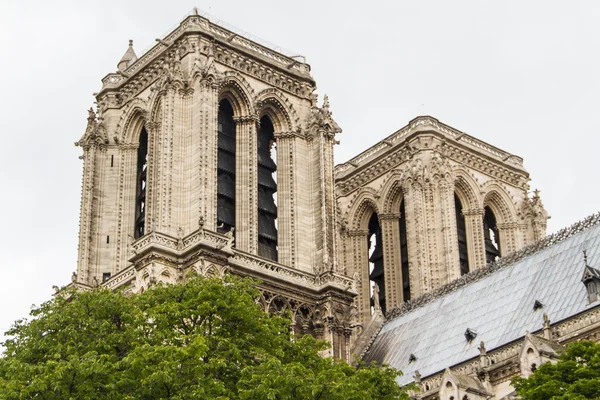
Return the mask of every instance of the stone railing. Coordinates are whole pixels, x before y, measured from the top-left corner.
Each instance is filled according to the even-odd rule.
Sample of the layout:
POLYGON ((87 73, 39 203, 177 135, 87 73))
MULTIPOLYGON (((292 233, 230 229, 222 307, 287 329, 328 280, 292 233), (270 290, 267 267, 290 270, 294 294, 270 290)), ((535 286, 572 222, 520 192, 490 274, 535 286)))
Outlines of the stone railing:
POLYGON ((407 125, 373 146, 346 162, 335 167, 336 177, 340 177, 363 165, 367 164, 371 160, 385 153, 388 148, 396 145, 401 142, 403 138, 414 132, 422 127, 430 126, 450 139, 463 142, 485 154, 501 161, 510 163, 518 167, 523 167, 523 160, 521 157, 511 154, 458 130, 447 125, 430 116, 422 116, 414 119, 407 125))
POLYGON ((135 278, 135 269, 133 265, 131 265, 110 278, 101 284, 102 287, 113 290, 123 285, 128 283, 135 278))
POLYGON ((217 23, 211 21, 206 17, 198 15, 190 15, 183 20, 180 25, 167 35, 158 43, 145 52, 125 70, 123 75, 119 74, 110 74, 102 80, 104 85, 117 84, 126 80, 124 76, 131 76, 150 63, 154 58, 165 50, 167 46, 172 44, 187 32, 199 30, 208 32, 222 40, 228 41, 248 50, 281 64, 290 70, 293 70, 299 73, 306 74, 310 69, 305 63, 299 62, 295 59, 271 49, 264 45, 256 42, 245 37, 244 33, 236 32, 221 26, 217 23), (121 80, 116 80, 118 76, 121 80))
POLYGON ((348 277, 331 272, 327 272, 319 275, 315 275, 311 273, 296 269, 243 252, 234 249, 234 255, 228 259, 229 263, 235 266, 253 271, 261 275, 283 280, 289 282, 294 282, 316 291, 320 290, 326 286, 336 286, 341 289, 347 290, 352 287, 352 279, 348 277))
POLYGON ((181 252, 185 252, 196 244, 200 243, 209 244, 213 246, 225 247, 230 239, 226 236, 208 230, 200 229, 185 237, 178 239, 162 233, 152 232, 140 238, 131 245, 133 253, 136 254, 143 252, 145 249, 158 246, 167 248, 174 251, 181 252))

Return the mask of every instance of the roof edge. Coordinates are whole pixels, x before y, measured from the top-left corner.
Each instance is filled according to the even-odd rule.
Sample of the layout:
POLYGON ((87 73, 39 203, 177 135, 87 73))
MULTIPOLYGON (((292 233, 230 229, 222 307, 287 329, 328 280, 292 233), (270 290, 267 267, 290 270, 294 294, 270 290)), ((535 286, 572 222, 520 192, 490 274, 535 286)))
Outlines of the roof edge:
POLYGON ((551 246, 561 242, 587 229, 600 224, 600 211, 555 233, 547 236, 539 241, 488 264, 484 267, 469 273, 457 279, 430 292, 408 301, 388 311, 386 315, 388 322, 423 306, 456 290, 481 279, 495 272, 510 266, 523 259, 551 246))

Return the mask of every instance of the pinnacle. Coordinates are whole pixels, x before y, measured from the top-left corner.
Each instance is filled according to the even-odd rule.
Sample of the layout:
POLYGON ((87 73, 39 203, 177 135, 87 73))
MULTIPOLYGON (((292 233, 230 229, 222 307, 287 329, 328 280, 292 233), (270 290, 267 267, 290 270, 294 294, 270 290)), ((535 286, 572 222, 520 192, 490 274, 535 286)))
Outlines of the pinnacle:
POLYGON ((137 60, 137 56, 133 48, 133 40, 129 40, 129 45, 127 50, 121 59, 117 66, 118 70, 121 72, 125 71, 129 65, 130 65, 135 61, 137 60))

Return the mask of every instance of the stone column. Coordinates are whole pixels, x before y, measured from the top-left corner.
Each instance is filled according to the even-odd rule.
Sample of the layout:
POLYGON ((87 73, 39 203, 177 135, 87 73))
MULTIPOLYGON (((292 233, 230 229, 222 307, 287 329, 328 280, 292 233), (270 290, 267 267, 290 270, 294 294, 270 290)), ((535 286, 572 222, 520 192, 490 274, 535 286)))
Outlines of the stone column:
POLYGON ((296 267, 296 258, 297 254, 296 243, 296 232, 295 215, 296 209, 295 186, 295 141, 297 140, 294 133, 280 133, 275 133, 277 162, 277 205, 278 245, 278 262, 292 267, 296 267))
POLYGON ((499 233, 500 239, 500 248, 501 256, 505 256, 517 250, 517 240, 516 236, 518 228, 518 223, 514 222, 507 222, 503 223, 497 223, 497 228, 499 233))
POLYGON ((403 303, 403 282, 401 264, 399 223, 400 213, 391 213, 389 214, 380 214, 379 219, 382 231, 384 266, 384 271, 386 306, 388 310, 403 303))
POLYGON ((80 218, 78 262, 77 273, 79 282, 90 283, 91 279, 89 268, 91 249, 91 230, 92 220, 94 216, 93 211, 96 159, 96 144, 87 146, 83 146, 84 153, 82 157, 83 161, 83 169, 80 214, 80 218))
POLYGON ((179 90, 181 98, 181 112, 179 130, 179 144, 180 148, 178 157, 180 161, 178 168, 178 194, 179 201, 178 208, 177 229, 181 228, 183 230, 178 234, 188 235, 197 229, 197 215, 191 188, 193 182, 196 177, 197 167, 193 159, 193 124, 192 115, 193 97, 194 89, 189 88, 179 90))
POLYGON ((352 259, 348 261, 350 264, 349 271, 356 283, 356 291, 359 293, 355 300, 358 311, 358 318, 360 322, 364 323, 371 320, 370 303, 370 287, 368 257, 369 259, 367 242, 368 234, 368 230, 354 230, 345 232, 343 239, 350 254, 352 254, 352 259))
POLYGON ((250 239, 253 228, 250 224, 255 219, 252 203, 250 199, 253 192, 251 175, 256 171, 257 166, 252 164, 253 158, 251 155, 252 149, 257 150, 250 145, 255 142, 257 118, 254 116, 243 116, 234 118, 236 125, 236 214, 235 247, 243 251, 250 252, 253 245, 250 239))
MULTIPOLYGON (((119 144, 120 163, 118 196, 116 252, 116 260, 115 267, 117 272, 127 267, 129 256, 129 246, 132 241, 134 236, 135 212, 137 198, 137 153, 139 144, 119 144)), ((146 230, 149 231, 149 210, 147 206, 146 211, 146 230)), ((149 192, 149 186, 147 186, 146 199, 148 206, 149 192)), ((151 142, 151 131, 148 131, 149 146, 151 142)), ((147 171, 147 177, 150 178, 150 171, 147 171)), ((148 163, 148 168, 150 168, 150 159, 148 163)))
POLYGON ((417 182, 407 180, 403 186, 404 199, 405 203, 407 239, 407 249, 409 261, 409 277, 411 286, 411 298, 416 298, 428 290, 430 282, 428 269, 429 265, 427 257, 428 252, 426 236, 425 223, 426 223, 423 211, 424 194, 421 184, 417 182))
POLYGON ((469 266, 471 270, 479 269, 486 265, 485 244, 484 239, 483 224, 484 208, 474 208, 469 210, 463 209, 463 214, 465 218, 468 254, 469 266))
POLYGON ((153 173, 154 182, 154 195, 152 201, 153 206, 152 225, 152 230, 176 236, 176 228, 171 227, 175 221, 173 215, 173 197, 174 171, 173 167, 174 159, 174 155, 176 120, 180 112, 176 99, 177 95, 176 87, 168 83, 160 94, 163 98, 162 103, 160 122, 161 123, 160 134, 155 135, 156 140, 154 149, 155 163, 154 162, 155 170, 153 173))
POLYGON ((438 183, 439 193, 439 206, 441 217, 441 229, 437 229, 439 237, 440 248, 438 249, 438 253, 445 266, 444 271, 443 270, 435 287, 438 287, 461 277, 458 244, 458 239, 454 195, 454 185, 445 179, 440 179, 438 183))
POLYGON ((195 106, 192 112, 192 123, 194 127, 192 141, 196 143, 196 151, 192 158, 197 170, 197 180, 193 181, 194 193, 194 199, 196 206, 196 219, 199 223, 203 223, 204 228, 215 231, 217 214, 216 210, 217 198, 217 136, 218 101, 218 84, 204 80, 199 82, 194 93, 194 102, 195 106))

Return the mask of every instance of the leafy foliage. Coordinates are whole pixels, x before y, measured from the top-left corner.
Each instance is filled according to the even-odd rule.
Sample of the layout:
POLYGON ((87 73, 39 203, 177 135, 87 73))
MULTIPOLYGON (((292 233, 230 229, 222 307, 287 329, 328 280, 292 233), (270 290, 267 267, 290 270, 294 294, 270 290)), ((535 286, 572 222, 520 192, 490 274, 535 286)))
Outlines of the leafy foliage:
POLYGON ((546 363, 542 365, 527 379, 519 377, 513 378, 512 383, 523 400, 544 400, 548 399, 569 400, 600 399, 600 344, 589 341, 569 343, 556 364, 546 363))
POLYGON ((400 372, 391 368, 368 365, 351 366, 343 362, 321 357, 318 353, 326 348, 326 344, 309 336, 291 339, 289 319, 264 313, 254 300, 259 294, 253 281, 231 276, 223 280, 194 277, 185 285, 158 286, 139 295, 129 296, 103 289, 86 292, 73 292, 45 303, 31 312, 32 320, 17 321, 9 331, 4 353, 0 359, 0 399, 303 399, 408 399, 408 394, 394 382, 400 372))

